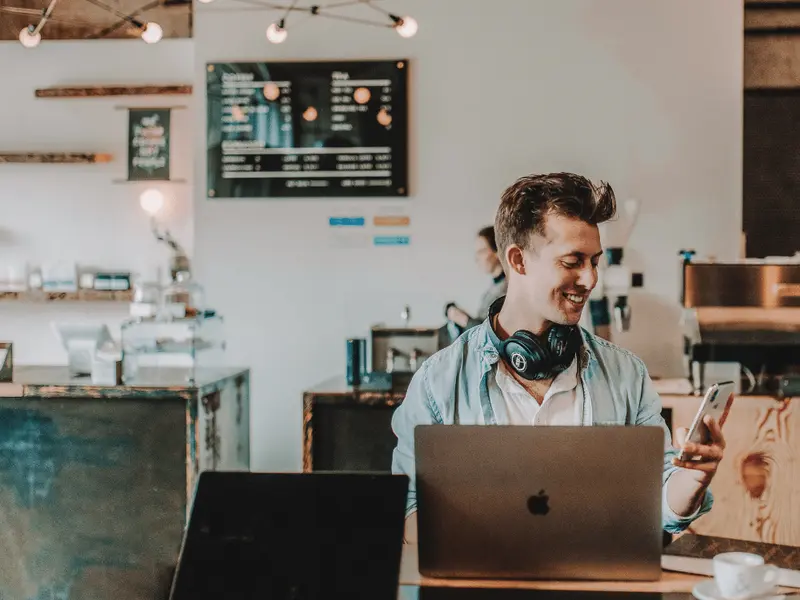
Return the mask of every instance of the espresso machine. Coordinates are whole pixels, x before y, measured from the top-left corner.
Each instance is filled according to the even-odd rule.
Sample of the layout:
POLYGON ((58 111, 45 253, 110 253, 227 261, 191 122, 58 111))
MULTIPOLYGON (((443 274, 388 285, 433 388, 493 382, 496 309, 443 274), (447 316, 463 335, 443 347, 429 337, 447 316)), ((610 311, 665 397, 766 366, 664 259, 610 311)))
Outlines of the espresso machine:
POLYGON ((411 314, 410 306, 405 306, 401 314, 402 326, 394 327, 382 325, 376 325, 371 328, 371 363, 373 372, 384 373, 391 376, 396 385, 398 380, 403 379, 409 380, 426 359, 448 344, 447 333, 444 327, 414 327, 410 326, 411 314))
POLYGON ((613 338, 612 330, 621 333, 628 331, 631 323, 631 308, 629 302, 629 296, 633 288, 643 287, 643 274, 632 272, 628 265, 624 263, 624 251, 637 220, 640 205, 638 200, 630 199, 622 203, 617 219, 599 225, 602 244, 605 249, 604 254, 598 267, 598 281, 590 296, 588 314, 584 317, 589 320, 583 324, 592 329, 596 335, 609 341, 613 338))
POLYGON ((739 363, 741 372, 741 393, 775 395, 781 397, 800 394, 800 371, 800 262, 799 258, 744 259, 732 262, 697 260, 692 250, 681 250, 684 354, 686 371, 695 393, 702 394, 709 383, 704 376, 706 363, 717 362, 739 363))
POLYGON ((348 384, 357 386, 363 390, 382 390, 405 391, 413 376, 425 360, 449 344, 449 337, 445 326, 437 327, 411 326, 411 307, 406 305, 400 314, 401 324, 396 325, 376 324, 371 327, 369 341, 370 351, 366 350, 366 339, 356 339, 348 340, 348 354, 352 346, 358 345, 357 356, 348 356, 348 384), (353 383, 351 373, 355 370, 361 371, 358 383, 353 383), (368 352, 370 356, 369 370, 365 360, 368 352), (358 365, 350 364, 357 361, 358 365))

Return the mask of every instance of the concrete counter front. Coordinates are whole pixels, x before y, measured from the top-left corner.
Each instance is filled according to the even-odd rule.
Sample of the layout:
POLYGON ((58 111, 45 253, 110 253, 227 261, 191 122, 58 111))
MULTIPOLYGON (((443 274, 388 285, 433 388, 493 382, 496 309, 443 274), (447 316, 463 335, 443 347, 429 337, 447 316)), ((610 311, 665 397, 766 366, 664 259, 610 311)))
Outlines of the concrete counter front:
POLYGON ((13 383, 0 383, 0 557, 0 597, 4 600, 69 600, 79 598, 111 598, 118 600, 165 597, 171 568, 176 562, 188 506, 198 474, 201 470, 249 469, 249 370, 224 368, 199 372, 196 386, 187 386, 182 371, 144 371, 136 385, 95 386, 87 379, 71 379, 64 367, 15 367, 13 383))

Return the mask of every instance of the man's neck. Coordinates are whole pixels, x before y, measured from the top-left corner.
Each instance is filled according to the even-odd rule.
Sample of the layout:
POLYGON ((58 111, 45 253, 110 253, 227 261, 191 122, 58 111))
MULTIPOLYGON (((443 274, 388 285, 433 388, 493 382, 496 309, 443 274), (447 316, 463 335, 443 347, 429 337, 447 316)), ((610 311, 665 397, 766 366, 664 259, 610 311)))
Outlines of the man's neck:
POLYGON ((552 323, 527 309, 524 303, 510 295, 508 294, 498 315, 497 322, 497 331, 498 335, 501 339, 505 339, 517 331, 521 330, 525 330, 529 331, 535 335, 540 335, 546 331, 552 323))
POLYGON ((501 265, 499 265, 492 271, 491 276, 496 282, 505 274, 501 265))

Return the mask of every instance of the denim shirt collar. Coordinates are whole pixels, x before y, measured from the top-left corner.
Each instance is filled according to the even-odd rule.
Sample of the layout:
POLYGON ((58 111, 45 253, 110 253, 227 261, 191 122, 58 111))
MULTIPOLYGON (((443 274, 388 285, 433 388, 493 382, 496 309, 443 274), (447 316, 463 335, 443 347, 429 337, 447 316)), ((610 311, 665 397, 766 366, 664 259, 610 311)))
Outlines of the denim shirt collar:
MULTIPOLYGON (((481 357, 480 362, 482 368, 480 390, 482 412, 485 424, 496 424, 496 416, 490 400, 488 385, 488 375, 492 368, 500 359, 499 353, 492 342, 487 330, 491 325, 488 318, 475 329, 473 342, 481 357)), ((587 343, 587 337, 592 335, 584 329, 580 328, 581 335, 584 342, 580 349, 578 357, 578 378, 581 383, 583 394, 583 418, 584 424, 591 421, 592 410, 591 406, 592 400, 589 390, 585 383, 590 375, 589 367, 597 360, 587 343)))

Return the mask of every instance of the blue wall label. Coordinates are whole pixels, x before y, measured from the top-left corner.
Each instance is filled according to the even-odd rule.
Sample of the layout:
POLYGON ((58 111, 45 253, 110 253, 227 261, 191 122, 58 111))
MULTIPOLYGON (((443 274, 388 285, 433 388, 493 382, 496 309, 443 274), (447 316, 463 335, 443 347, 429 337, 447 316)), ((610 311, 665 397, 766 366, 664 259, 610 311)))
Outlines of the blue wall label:
POLYGON ((397 245, 401 245, 405 246, 410 244, 410 236, 376 236, 374 239, 374 245, 378 246, 397 245))
POLYGON ((329 225, 332 227, 361 227, 365 226, 365 217, 329 217, 329 225))

